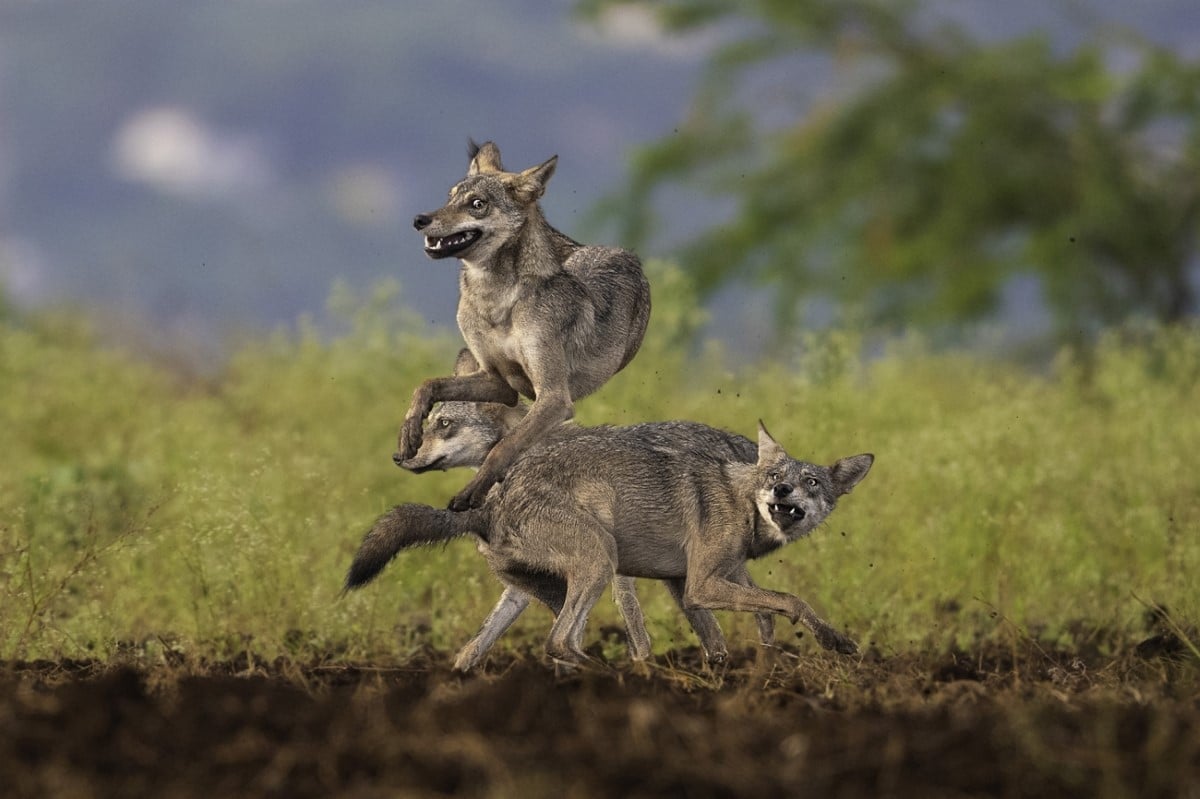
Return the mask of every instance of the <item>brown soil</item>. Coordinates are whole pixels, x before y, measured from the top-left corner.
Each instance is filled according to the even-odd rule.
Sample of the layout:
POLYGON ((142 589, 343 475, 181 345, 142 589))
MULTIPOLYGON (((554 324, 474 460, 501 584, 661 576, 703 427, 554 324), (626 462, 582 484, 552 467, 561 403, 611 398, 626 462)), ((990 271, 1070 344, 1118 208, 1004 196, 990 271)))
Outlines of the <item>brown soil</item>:
POLYGON ((400 666, 300 664, 292 661, 105 665, 86 662, 0 663, 0 795, 16 797, 458 796, 533 797, 1004 796, 1200 796, 1200 670, 1189 652, 1151 646, 1112 655, 1052 652, 1029 642, 1009 648, 983 647, 974 652, 843 659, 814 653, 744 652, 722 673, 707 671, 693 652, 674 653, 645 668, 619 663, 558 675, 534 654, 493 659, 481 674, 463 677, 450 672, 447 655, 431 653, 400 666))

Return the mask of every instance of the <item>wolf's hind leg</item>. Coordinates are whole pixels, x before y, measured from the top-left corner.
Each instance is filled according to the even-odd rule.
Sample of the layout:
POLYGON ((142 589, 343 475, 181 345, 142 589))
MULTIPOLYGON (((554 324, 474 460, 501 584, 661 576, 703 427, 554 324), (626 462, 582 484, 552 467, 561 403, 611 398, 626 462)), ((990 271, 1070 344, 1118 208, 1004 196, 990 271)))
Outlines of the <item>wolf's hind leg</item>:
MULTIPOLYGON (((451 510, 460 511, 478 507, 482 505, 492 485, 502 480, 509 467, 519 455, 556 425, 573 417, 574 413, 571 397, 565 386, 559 389, 534 382, 536 397, 524 418, 493 446, 471 481, 452 498, 448 506, 451 510)), ((506 404, 515 404, 517 394, 513 392, 513 403, 506 404)))
POLYGON ((590 613, 606 587, 610 584, 616 575, 616 544, 611 535, 589 536, 582 532, 575 535, 583 545, 567 576, 567 589, 564 603, 553 624, 546 645, 547 654, 554 659, 570 662, 586 660, 582 647, 582 637, 590 613), (588 537, 596 543, 586 546, 588 537))
POLYGON ((465 672, 474 668, 492 647, 500 636, 504 633, 526 608, 531 600, 529 595, 509 585, 505 590, 479 631, 457 654, 453 667, 457 671, 465 672))

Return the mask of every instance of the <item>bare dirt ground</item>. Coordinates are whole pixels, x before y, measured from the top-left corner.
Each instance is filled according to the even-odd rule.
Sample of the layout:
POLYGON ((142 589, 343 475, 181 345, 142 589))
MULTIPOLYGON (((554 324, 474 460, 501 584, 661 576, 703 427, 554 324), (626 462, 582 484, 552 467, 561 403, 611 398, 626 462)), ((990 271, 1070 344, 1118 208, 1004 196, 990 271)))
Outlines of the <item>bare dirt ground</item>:
POLYGON ((104 664, 65 661, 0 664, 0 795, 72 797, 409 796, 569 797, 968 796, 1200 796, 1200 667, 1182 642, 1161 636, 1110 653, 1053 651, 1028 640, 951 653, 850 658, 781 651, 743 651, 719 674, 705 669, 695 652, 671 653, 645 668, 621 662, 558 675, 534 653, 493 658, 482 673, 464 677, 451 672, 447 654, 430 652, 397 666, 256 661, 104 664))

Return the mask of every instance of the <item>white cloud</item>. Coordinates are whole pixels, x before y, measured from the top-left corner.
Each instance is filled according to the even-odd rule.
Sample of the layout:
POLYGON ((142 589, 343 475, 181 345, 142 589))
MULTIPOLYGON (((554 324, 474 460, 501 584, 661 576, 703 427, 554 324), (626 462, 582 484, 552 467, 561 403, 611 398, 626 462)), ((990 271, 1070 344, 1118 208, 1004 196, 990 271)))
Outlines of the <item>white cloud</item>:
POLYGON ((117 133, 112 144, 112 161, 115 172, 123 179, 146 184, 166 193, 195 198, 234 196, 263 187, 271 182, 272 170, 261 145, 253 137, 226 135, 214 130, 186 108, 166 106, 139 111, 126 120, 117 133))
POLYGON ((32 306, 49 298, 52 293, 49 283, 46 261, 40 249, 30 241, 19 238, 0 238, 0 286, 10 299, 22 306, 32 306))
POLYGON ((714 44, 715 35, 712 30, 682 34, 665 31, 651 6, 647 4, 622 4, 603 8, 594 24, 587 26, 598 32, 603 41, 633 49, 644 50, 667 56, 689 58, 704 56, 714 44))

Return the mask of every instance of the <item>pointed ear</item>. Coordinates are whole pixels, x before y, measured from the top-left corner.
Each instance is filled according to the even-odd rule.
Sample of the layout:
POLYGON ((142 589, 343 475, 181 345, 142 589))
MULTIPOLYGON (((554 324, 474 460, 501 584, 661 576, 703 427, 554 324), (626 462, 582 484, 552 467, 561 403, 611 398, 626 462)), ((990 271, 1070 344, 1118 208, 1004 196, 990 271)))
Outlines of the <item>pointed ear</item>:
POLYGON ((786 457, 786 453, 781 445, 776 442, 767 430, 760 419, 758 425, 758 466, 773 464, 786 457))
POLYGON ((481 147, 473 141, 469 141, 469 149, 470 161, 467 175, 472 176, 482 173, 503 172, 499 148, 492 142, 485 142, 481 147))
POLYGON ((873 464, 874 458, 873 454, 867 453, 840 459, 830 467, 830 474, 838 495, 849 493, 866 475, 873 464))
POLYGON ((489 419, 493 426, 493 431, 497 440, 505 436, 523 420, 527 411, 527 406, 523 403, 519 403, 515 406, 507 406, 502 403, 484 402, 478 404, 478 411, 489 419))
POLYGON ((461 376, 474 373, 480 371, 480 366, 475 358, 469 348, 463 347, 459 352, 456 358, 453 370, 453 376, 461 376))
POLYGON ((502 414, 500 419, 505 435, 518 425, 525 417, 529 407, 523 403, 519 403, 515 406, 509 406, 501 405, 502 410, 502 414))
POLYGON ((517 197, 520 201, 528 203, 535 201, 542 196, 548 182, 555 170, 557 162, 557 155, 555 155, 538 166, 528 168, 516 175, 513 185, 517 197))

